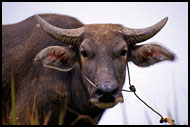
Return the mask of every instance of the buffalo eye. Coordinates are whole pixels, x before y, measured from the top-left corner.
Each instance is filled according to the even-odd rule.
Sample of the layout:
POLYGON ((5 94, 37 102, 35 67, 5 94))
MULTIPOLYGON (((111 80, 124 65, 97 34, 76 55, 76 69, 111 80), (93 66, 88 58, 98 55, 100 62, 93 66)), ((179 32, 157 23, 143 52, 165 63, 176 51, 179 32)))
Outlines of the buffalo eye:
POLYGON ((83 57, 87 57, 87 53, 85 51, 81 51, 81 54, 83 57))
POLYGON ((122 50, 120 54, 120 56, 125 56, 126 55, 128 51, 126 50, 122 50))

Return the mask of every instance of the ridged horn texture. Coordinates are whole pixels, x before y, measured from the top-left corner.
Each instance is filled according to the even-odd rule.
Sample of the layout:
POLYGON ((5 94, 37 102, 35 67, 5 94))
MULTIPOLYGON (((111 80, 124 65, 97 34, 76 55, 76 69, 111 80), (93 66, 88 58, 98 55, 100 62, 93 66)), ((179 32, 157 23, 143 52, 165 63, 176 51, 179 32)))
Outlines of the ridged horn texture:
POLYGON ((56 39, 63 42, 67 44, 74 45, 76 45, 77 42, 80 37, 84 31, 84 28, 83 27, 72 29, 64 29, 56 27, 50 24, 40 17, 41 16, 35 15, 35 17, 37 20, 39 24, 43 29, 46 32, 56 39))
POLYGON ((140 29, 135 29, 124 27, 123 31, 121 32, 124 33, 126 35, 127 41, 128 42, 131 44, 135 44, 149 39, 159 32, 161 30, 168 20, 168 17, 166 17, 159 22, 154 25, 151 26, 146 28, 140 29))

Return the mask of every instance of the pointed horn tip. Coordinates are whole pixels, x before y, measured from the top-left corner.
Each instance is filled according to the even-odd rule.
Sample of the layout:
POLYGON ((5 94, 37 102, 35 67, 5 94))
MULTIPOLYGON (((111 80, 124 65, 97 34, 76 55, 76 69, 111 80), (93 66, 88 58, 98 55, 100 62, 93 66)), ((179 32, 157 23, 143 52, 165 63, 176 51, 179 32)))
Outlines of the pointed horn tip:
POLYGON ((35 18, 39 24, 47 22, 42 18, 42 17, 38 15, 34 15, 35 18))
POLYGON ((166 24, 168 20, 168 17, 166 17, 160 21, 164 23, 162 24, 166 24))
POLYGON ((34 15, 35 19, 39 22, 44 20, 38 15, 34 15))
POLYGON ((41 17, 39 15, 35 15, 33 16, 37 19, 41 17))
POLYGON ((163 18, 167 21, 168 21, 168 17, 163 18))
POLYGON ((37 19, 38 20, 40 16, 38 15, 34 15, 35 19, 37 19))

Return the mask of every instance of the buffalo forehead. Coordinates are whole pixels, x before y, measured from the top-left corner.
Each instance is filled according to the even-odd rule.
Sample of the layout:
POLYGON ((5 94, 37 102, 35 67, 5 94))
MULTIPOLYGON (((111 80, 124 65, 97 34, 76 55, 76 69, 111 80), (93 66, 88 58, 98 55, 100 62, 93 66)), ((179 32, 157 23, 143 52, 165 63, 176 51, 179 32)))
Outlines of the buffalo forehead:
POLYGON ((118 24, 93 24, 89 25, 86 25, 85 27, 85 31, 86 35, 85 38, 87 38, 91 40, 91 42, 92 42, 98 46, 115 46, 115 42, 116 43, 121 40, 121 35, 120 37, 119 30, 120 32, 123 28, 123 26, 118 24))

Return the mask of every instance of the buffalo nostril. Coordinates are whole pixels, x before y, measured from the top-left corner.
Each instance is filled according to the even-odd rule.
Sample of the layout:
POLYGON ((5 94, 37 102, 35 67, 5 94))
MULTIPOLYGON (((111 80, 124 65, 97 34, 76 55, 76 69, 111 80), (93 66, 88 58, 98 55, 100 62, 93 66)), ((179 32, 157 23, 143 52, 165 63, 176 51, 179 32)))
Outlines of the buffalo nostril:
POLYGON ((101 89, 97 89, 95 93, 95 95, 100 96, 104 95, 103 94, 103 93, 101 89))
POLYGON ((98 89, 96 90, 95 95, 98 99, 100 102, 114 102, 115 100, 115 96, 116 96, 118 92, 118 88, 117 85, 108 83, 103 83, 98 85, 98 89))
POLYGON ((101 83, 103 84, 99 84, 98 87, 98 88, 95 93, 95 96, 99 98, 97 99, 101 102, 114 102, 115 100, 115 96, 116 96, 118 92, 118 88, 117 85, 108 83, 101 83))

